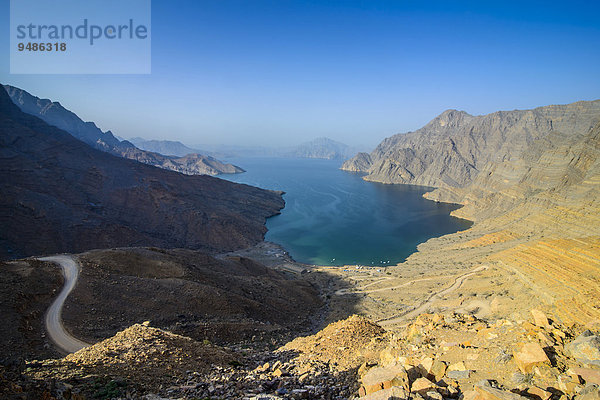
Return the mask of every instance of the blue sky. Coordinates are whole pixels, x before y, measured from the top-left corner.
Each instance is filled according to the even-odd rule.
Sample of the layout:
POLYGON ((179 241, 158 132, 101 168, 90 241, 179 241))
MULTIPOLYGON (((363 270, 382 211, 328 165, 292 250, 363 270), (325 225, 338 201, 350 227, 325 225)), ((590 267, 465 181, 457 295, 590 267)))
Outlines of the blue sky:
POLYGON ((59 101, 84 119, 96 122, 101 128, 122 136, 180 140, 190 145, 213 144, 285 145, 325 136, 350 144, 373 146, 391 134, 418 129, 445 109, 454 108, 477 114, 600 98, 600 5, 597 1, 579 2, 494 2, 378 1, 196 0, 152 1, 152 75, 9 75, 8 0, 0 0, 3 34, 0 38, 0 81, 21 87, 35 95, 59 101))

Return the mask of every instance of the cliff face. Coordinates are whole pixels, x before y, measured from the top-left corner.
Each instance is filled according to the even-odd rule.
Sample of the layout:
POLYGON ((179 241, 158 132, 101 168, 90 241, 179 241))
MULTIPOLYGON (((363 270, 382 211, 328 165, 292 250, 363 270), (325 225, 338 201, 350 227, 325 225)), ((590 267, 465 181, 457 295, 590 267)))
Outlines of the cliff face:
POLYGON ((206 176, 189 176, 148 166, 94 149, 65 132, 21 111, 4 91, 0 90, 0 210, 0 258, 13 258, 37 254, 64 252, 80 252, 88 249, 140 245, 167 247, 182 247, 212 251, 220 251, 243 248, 261 241, 265 232, 265 219, 277 213, 285 205, 279 194, 206 176))
POLYGON ((579 102, 567 105, 541 107, 533 110, 500 112, 482 116, 472 116, 464 112, 453 110, 446 111, 419 130, 403 134, 398 134, 384 140, 370 155, 370 161, 361 154, 345 162, 342 169, 367 173, 366 180, 388 183, 403 183, 442 187, 463 187, 473 182, 488 162, 514 161, 520 159, 526 149, 535 141, 545 138, 552 132, 558 132, 570 136, 585 135, 600 117, 600 100, 591 102, 579 102))
POLYGON ((161 168, 191 175, 215 175, 223 173, 240 173, 245 171, 241 168, 231 164, 225 164, 211 157, 200 154, 189 154, 182 157, 165 155, 140 149, 128 141, 120 141, 109 131, 103 132, 92 122, 84 122, 77 115, 63 107, 60 103, 38 98, 21 89, 6 85, 4 87, 12 100, 22 111, 40 118, 47 123, 69 133, 78 139, 99 150, 161 168))

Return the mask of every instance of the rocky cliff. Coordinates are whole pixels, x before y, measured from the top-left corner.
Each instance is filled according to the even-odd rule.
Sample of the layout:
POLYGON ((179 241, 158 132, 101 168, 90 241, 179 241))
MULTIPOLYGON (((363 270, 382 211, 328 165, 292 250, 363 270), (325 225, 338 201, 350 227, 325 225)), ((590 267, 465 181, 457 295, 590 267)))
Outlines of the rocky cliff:
POLYGON ((138 148, 128 141, 121 141, 116 138, 111 131, 103 132, 92 122, 84 122, 74 113, 64 108, 60 103, 36 97, 21 89, 7 85, 3 86, 15 104, 24 112, 38 117, 50 125, 57 127, 69 133, 78 139, 97 149, 108 152, 115 155, 134 160, 161 168, 179 172, 190 175, 215 175, 223 173, 240 173, 245 171, 241 168, 231 164, 227 164, 208 156, 200 154, 188 154, 183 157, 164 155, 157 152, 148 151, 138 148))
POLYGON ((587 134, 592 126, 600 120, 600 101, 580 102, 571 104, 542 107, 531 110, 501 111, 482 116, 472 116, 462 111, 450 110, 446 111, 417 131, 403 134, 398 134, 386 139, 367 157, 362 153, 345 162, 341 169, 366 173, 366 180, 388 183, 401 183, 443 187, 463 187, 473 182, 489 162, 515 162, 528 156, 525 152, 533 142, 547 138, 550 134, 559 132, 567 137, 575 137, 587 134))
POLYGON ((145 245, 168 247, 182 247, 218 251, 243 248, 261 241, 265 232, 265 219, 277 213, 284 205, 280 194, 205 176, 189 176, 156 168, 94 149, 66 132, 20 110, 2 89, 0 96, 0 250, 0 258, 12 258, 36 254, 83 251, 94 248, 108 248, 120 246, 145 245))

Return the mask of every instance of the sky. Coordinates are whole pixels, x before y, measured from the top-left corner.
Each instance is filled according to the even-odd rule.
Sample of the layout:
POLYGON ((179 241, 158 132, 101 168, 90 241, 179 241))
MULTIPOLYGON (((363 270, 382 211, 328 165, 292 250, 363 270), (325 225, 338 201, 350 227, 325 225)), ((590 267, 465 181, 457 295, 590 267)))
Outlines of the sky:
POLYGON ((459 109, 475 115, 600 98, 600 1, 541 2, 525 1, 391 1, 185 0, 152 0, 152 56, 151 75, 25 75, 9 74, 9 0, 0 0, 0 55, 0 82, 22 88, 37 96, 58 101, 85 120, 94 121, 102 130, 110 130, 121 137, 178 140, 195 147, 203 144, 254 145, 290 145, 324 136, 355 146, 375 147, 386 136, 418 129, 446 109, 459 109))

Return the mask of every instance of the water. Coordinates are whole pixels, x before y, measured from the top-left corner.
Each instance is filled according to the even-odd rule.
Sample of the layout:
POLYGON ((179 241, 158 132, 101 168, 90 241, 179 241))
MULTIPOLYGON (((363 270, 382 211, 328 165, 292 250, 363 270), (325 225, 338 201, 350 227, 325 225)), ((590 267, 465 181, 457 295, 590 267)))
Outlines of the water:
POLYGON ((388 266, 403 261, 416 250, 417 245, 429 239, 468 228, 471 224, 467 221, 449 216, 450 212, 459 206, 425 200, 420 196, 428 190, 422 187, 403 185, 387 185, 363 181, 360 175, 339 170, 340 161, 310 159, 258 158, 228 159, 227 161, 245 168, 246 173, 233 175, 222 175, 221 178, 264 188, 285 191, 286 205, 281 214, 268 219, 266 240, 282 245, 297 262, 321 265, 351 265, 388 266))

